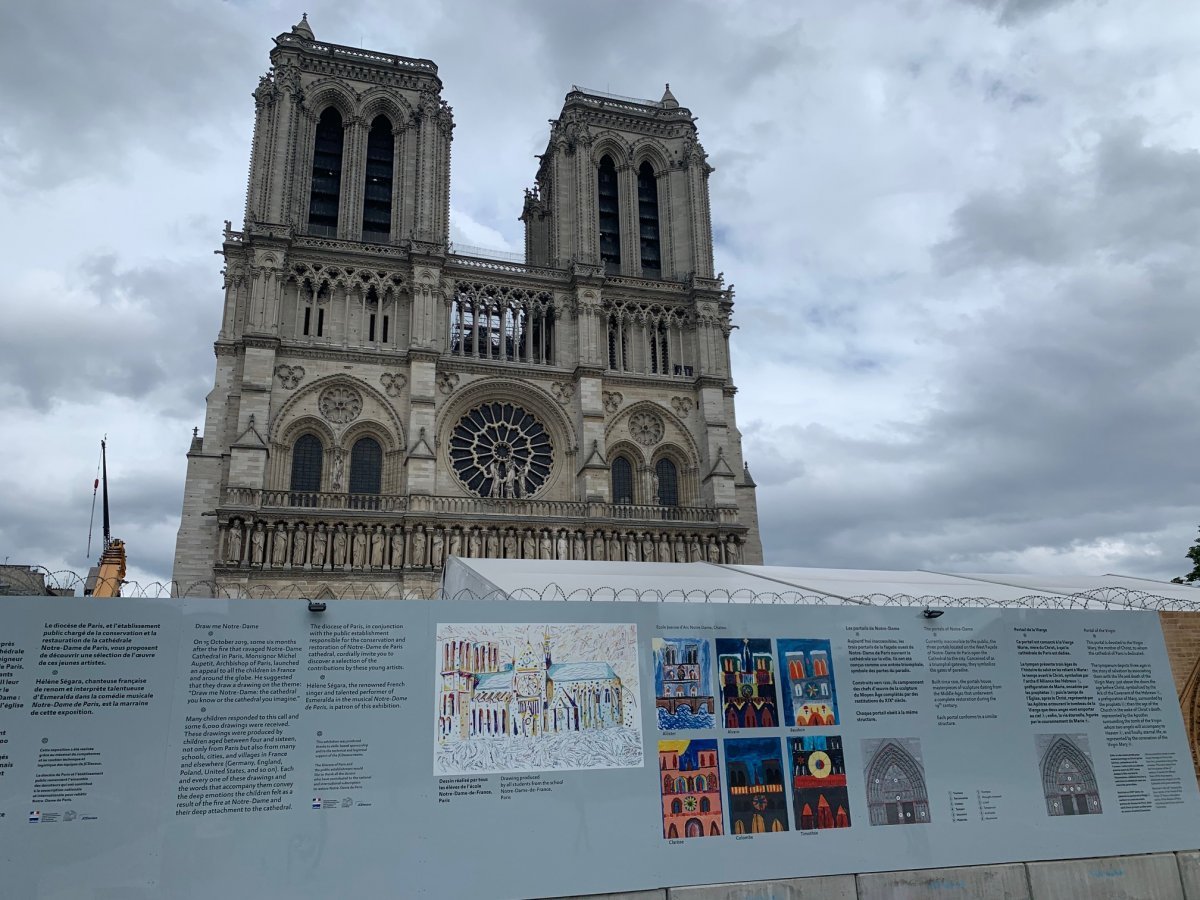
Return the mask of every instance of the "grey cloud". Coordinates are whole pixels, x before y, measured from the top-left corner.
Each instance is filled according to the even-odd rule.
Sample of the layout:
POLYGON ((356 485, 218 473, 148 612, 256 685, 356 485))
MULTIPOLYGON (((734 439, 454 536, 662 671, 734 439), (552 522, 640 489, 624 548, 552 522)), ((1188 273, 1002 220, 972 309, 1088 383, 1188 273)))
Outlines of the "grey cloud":
POLYGON ((1128 261, 1192 246, 1200 229, 1200 154, 1193 150, 1183 151, 1147 144, 1141 131, 1132 123, 1106 130, 1098 142, 1093 160, 1081 171, 1073 173, 1054 167, 1017 191, 985 191, 969 197, 953 215, 954 235, 935 248, 935 259, 947 269, 1015 263, 1029 263, 1046 266, 1074 264, 1086 253, 1110 253, 1128 261))
POLYGON ((148 411, 172 416, 191 410, 211 385, 212 359, 211 342, 219 322, 221 304, 218 277, 210 265, 161 263, 137 267, 119 267, 115 256, 106 255, 89 258, 65 278, 30 287, 24 296, 10 287, 11 310, 7 327, 0 334, 0 407, 27 406, 46 411, 58 400, 86 400, 109 396, 137 398, 145 403, 148 411))
POLYGON ((50 188, 102 171, 121 171, 137 147, 169 154, 181 163, 205 151, 203 130, 222 118, 231 91, 246 98, 254 86, 249 74, 263 57, 238 21, 241 14, 233 6, 163 2, 78 3, 61 0, 7 4, 0 34, 0 73, 5 113, 0 129, 0 190, 14 191, 25 187, 50 188))
POLYGON ((962 0, 962 1, 997 13, 998 21, 1006 25, 1014 25, 1059 7, 1069 4, 1073 0, 962 0))

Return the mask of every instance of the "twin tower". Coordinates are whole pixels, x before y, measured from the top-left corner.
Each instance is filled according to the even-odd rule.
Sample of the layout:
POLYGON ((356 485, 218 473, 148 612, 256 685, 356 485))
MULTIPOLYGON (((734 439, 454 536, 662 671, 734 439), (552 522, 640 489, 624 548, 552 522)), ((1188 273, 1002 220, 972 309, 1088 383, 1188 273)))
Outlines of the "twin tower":
POLYGON ((304 20, 275 39, 270 68, 254 92, 256 114, 243 230, 225 231, 225 302, 203 432, 192 439, 173 577, 181 594, 300 594, 311 597, 410 596, 435 590, 447 556, 739 564, 762 562, 754 484, 743 461, 729 361, 733 293, 713 271, 708 162, 690 113, 667 90, 660 101, 633 100, 572 87, 520 210, 526 228, 524 263, 449 243, 450 152, 454 121, 433 62, 319 42, 304 20))

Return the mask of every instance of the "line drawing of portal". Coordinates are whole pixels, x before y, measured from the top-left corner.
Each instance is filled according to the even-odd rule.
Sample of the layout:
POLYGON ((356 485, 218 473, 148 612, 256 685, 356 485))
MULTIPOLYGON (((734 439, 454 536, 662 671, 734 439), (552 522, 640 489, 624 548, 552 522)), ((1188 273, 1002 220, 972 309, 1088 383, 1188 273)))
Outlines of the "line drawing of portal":
POLYGON ((1039 756, 1043 792, 1046 800, 1048 816, 1099 814, 1103 812, 1088 740, 1086 734, 1041 734, 1034 737, 1039 756))
POLYGON ((477 773, 635 767, 644 765, 639 705, 638 656, 635 624, 578 623, 560 624, 495 624, 439 623, 436 635, 434 775, 477 773))
POLYGON ((861 740, 863 758, 867 761, 864 769, 870 825, 881 825, 923 824, 931 821, 927 789, 921 756, 919 739, 913 738, 881 738, 861 740))

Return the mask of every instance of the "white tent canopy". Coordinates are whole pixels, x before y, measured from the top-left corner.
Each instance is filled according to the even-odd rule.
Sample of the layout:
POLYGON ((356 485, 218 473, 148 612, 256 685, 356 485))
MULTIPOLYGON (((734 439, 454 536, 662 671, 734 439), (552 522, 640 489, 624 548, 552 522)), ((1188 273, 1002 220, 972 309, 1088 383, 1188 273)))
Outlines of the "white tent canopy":
POLYGON ((1127 576, 1055 576, 867 570, 676 563, 483 559, 453 557, 448 560, 443 575, 443 596, 528 600, 686 602, 740 602, 899 605, 1011 606, 1057 608, 1200 609, 1200 589, 1127 576))

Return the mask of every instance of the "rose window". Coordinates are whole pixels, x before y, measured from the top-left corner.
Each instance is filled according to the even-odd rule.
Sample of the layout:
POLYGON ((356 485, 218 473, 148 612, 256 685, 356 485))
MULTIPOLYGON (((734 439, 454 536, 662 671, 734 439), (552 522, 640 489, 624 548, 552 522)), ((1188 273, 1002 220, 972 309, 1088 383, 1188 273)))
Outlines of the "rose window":
POLYGON ((637 412, 630 419, 629 426, 632 436, 640 443, 646 446, 652 446, 656 444, 662 439, 664 432, 663 420, 654 413, 646 412, 637 412))
POLYGON ((463 416, 452 431, 449 450, 450 462, 457 477, 468 490, 481 497, 501 499, 532 497, 544 486, 550 475, 553 457, 552 443, 542 423, 520 406, 504 402, 489 402, 476 407, 463 416))
POLYGON ((362 408, 362 399, 360 394, 352 388, 336 386, 324 390, 319 399, 319 408, 326 419, 337 424, 346 424, 357 418, 362 408))

